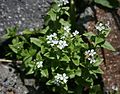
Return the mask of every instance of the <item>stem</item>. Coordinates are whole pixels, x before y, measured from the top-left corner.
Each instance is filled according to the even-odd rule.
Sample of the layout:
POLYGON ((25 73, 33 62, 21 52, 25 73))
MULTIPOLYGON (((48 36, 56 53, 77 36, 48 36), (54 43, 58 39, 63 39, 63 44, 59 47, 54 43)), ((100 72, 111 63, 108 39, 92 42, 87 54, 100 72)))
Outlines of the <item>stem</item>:
POLYGON ((70 0, 70 18, 72 26, 71 27, 72 30, 75 30, 76 17, 74 16, 76 15, 75 8, 74 0, 70 0))
POLYGON ((5 63, 10 63, 15 62, 21 64, 23 62, 21 61, 16 61, 3 59, 0 59, 0 62, 5 63))

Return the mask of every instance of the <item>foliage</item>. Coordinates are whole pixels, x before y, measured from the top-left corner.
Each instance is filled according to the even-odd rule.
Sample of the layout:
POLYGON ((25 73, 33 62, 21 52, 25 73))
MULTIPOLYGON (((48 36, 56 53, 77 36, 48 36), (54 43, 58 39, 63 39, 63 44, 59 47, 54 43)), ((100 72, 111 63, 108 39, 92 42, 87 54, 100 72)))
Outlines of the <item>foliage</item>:
POLYGON ((109 8, 115 8, 119 7, 119 2, 116 0, 94 0, 94 2, 102 5, 109 8))
MULTIPOLYGON (((52 5, 46 16, 45 21, 45 27, 41 30, 37 30, 31 31, 28 29, 24 30, 22 34, 20 35, 8 33, 7 36, 12 37, 12 43, 8 45, 12 51, 8 54, 14 57, 15 55, 17 59, 24 61, 23 62, 22 68, 26 71, 28 75, 33 74, 41 79, 41 81, 46 82, 46 83, 53 92, 57 92, 61 94, 67 94, 71 93, 76 94, 81 94, 84 87, 89 87, 91 90, 94 86, 94 80, 98 78, 97 74, 99 74, 103 73, 99 66, 102 62, 102 60, 97 52, 101 47, 114 51, 115 50, 111 45, 110 43, 105 40, 105 39, 108 35, 110 31, 108 24, 103 24, 102 22, 98 22, 95 27, 96 29, 96 33, 88 32, 83 32, 85 33, 81 34, 78 33, 82 31, 78 29, 78 25, 74 23, 75 19, 75 17, 71 17, 71 16, 76 14, 72 14, 73 9, 69 8, 69 4, 74 8, 74 2, 75 1, 71 0, 70 4, 68 0, 55 0, 52 5)), ((9 33, 9 28, 8 31, 9 33)))

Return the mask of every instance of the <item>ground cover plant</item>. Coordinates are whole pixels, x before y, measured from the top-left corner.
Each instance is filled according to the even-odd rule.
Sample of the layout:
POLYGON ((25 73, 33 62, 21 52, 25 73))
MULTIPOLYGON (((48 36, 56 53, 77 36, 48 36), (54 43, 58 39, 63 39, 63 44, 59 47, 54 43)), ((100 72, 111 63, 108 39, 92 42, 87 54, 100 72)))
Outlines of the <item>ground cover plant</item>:
POLYGON ((95 32, 91 32, 83 31, 80 30, 80 26, 76 24, 75 4, 74 0, 69 1, 67 0, 55 0, 52 4, 50 9, 49 10, 45 19, 45 25, 43 29, 42 30, 36 29, 31 30, 29 29, 24 30, 22 33, 16 33, 17 29, 15 28, 8 28, 5 37, 9 38, 13 41, 9 45, 9 46, 11 50, 7 55, 8 56, 22 61, 22 64, 21 69, 25 71, 27 75, 33 74, 33 75, 38 77, 41 81, 46 83, 46 85, 51 91, 56 92, 60 94, 67 94, 71 93, 76 94, 83 94, 83 92, 87 89, 93 94, 93 88, 95 88, 94 81, 94 80, 98 79, 98 74, 102 74, 103 73, 99 66, 102 62, 103 60, 98 53, 99 49, 104 48, 108 49, 109 50, 115 51, 115 50, 107 40, 106 42, 106 37, 107 37, 111 30, 109 26, 109 23, 106 24, 101 22, 97 22, 95 26, 95 32))

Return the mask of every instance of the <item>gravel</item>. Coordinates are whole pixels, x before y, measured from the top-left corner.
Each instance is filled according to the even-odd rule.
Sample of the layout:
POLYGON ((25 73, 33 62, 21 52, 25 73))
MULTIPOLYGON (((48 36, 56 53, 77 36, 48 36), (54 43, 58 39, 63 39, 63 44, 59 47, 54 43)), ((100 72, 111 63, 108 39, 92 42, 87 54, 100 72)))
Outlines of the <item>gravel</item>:
POLYGON ((44 17, 49 7, 51 2, 53 1, 51 0, 0 0, 0 35, 1 37, 4 33, 5 35, 5 28, 11 27, 13 26, 17 26, 19 27, 19 31, 21 31, 25 28, 36 28, 34 27, 42 28, 44 21, 44 17))

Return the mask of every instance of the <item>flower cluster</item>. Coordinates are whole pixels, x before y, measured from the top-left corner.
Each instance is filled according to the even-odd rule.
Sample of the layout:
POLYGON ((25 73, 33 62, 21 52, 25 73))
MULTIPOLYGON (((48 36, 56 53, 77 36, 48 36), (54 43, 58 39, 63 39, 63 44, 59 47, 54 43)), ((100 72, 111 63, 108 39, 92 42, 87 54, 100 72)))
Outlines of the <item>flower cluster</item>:
POLYGON ((58 74, 54 77, 55 81, 54 79, 54 84, 57 84, 55 85, 60 86, 60 84, 64 84, 67 83, 68 79, 68 77, 65 73, 61 74, 57 73, 58 74))
POLYGON ((43 66, 43 61, 38 61, 36 64, 37 68, 42 68, 43 66))
POLYGON ((52 46, 55 46, 60 49, 62 49, 66 47, 67 46, 68 46, 67 42, 66 41, 61 39, 59 40, 56 33, 54 33, 52 34, 46 37, 48 38, 45 39, 49 40, 46 42, 52 46))
POLYGON ((91 63, 95 63, 96 61, 94 57, 96 55, 96 51, 95 53, 94 49, 90 49, 92 50, 85 51, 85 54, 87 58, 90 62, 91 63))
POLYGON ((97 29, 95 30, 101 31, 106 30, 110 30, 109 23, 105 24, 102 23, 102 22, 98 22, 100 23, 97 23, 95 27, 97 29))
POLYGON ((58 5, 58 6, 62 6, 68 4, 70 2, 67 0, 59 0, 57 1, 58 5))

